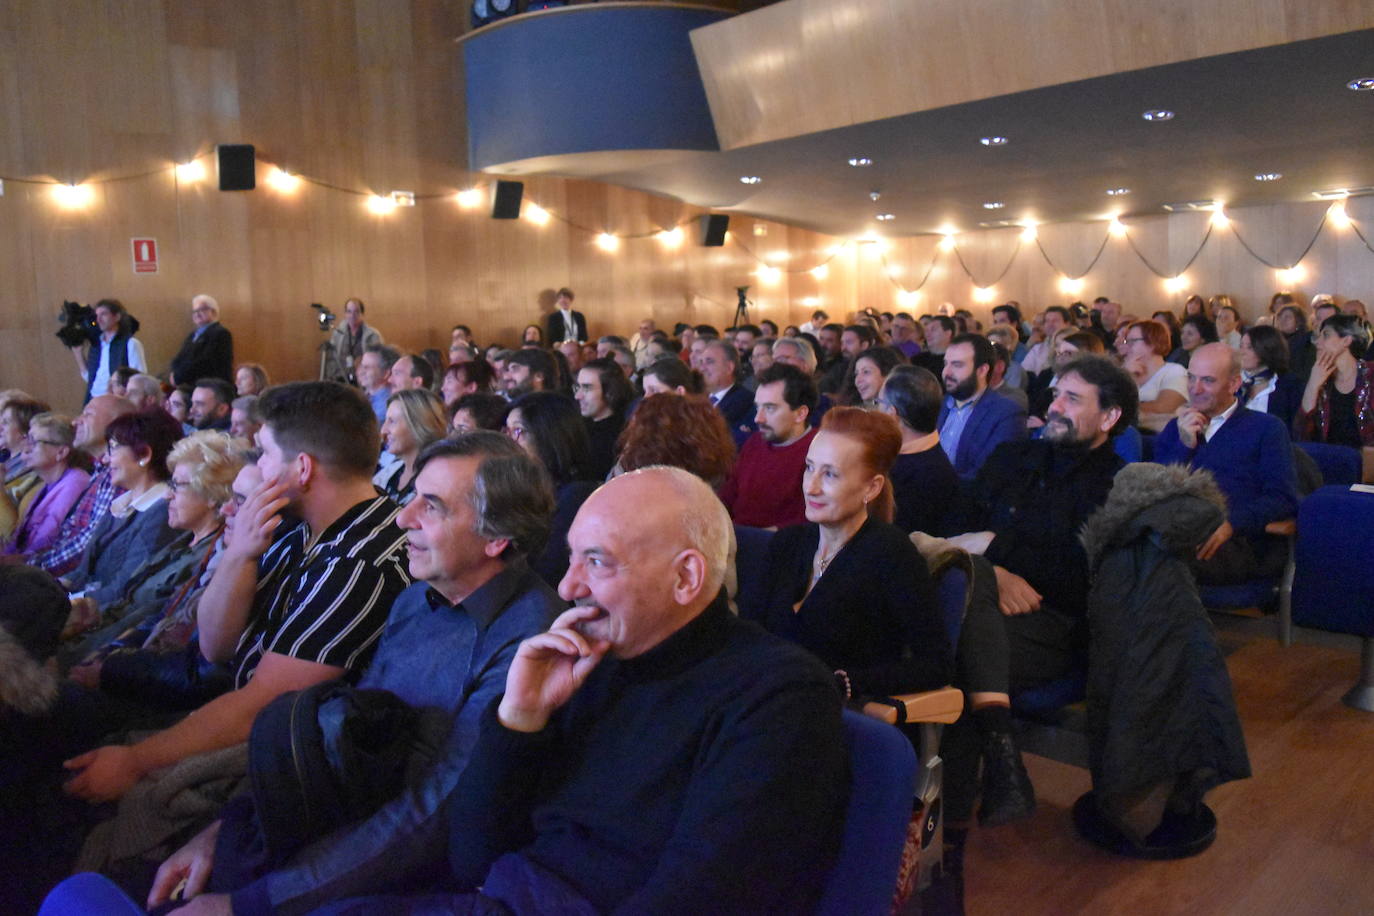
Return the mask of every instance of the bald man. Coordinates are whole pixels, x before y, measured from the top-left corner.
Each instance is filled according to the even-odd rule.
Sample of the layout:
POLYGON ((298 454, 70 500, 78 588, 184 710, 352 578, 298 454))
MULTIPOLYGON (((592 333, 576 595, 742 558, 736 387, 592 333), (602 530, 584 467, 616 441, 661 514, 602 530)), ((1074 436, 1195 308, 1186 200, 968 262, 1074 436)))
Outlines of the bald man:
POLYGON ((489 709, 470 762, 449 802, 451 886, 470 890, 444 905, 465 913, 479 895, 529 909, 571 911, 807 912, 813 909, 839 839, 847 781, 839 696, 830 674, 815 658, 729 613, 722 593, 730 519, 706 483, 679 469, 650 468, 613 479, 583 504, 570 530, 571 564, 558 592, 574 604, 547 632, 524 641, 511 664, 503 698, 489 709))
POLYGON ((1297 509, 1296 473, 1289 434, 1282 421, 1266 413, 1241 409, 1236 396, 1242 379, 1238 356, 1224 343, 1210 343, 1196 349, 1190 359, 1187 378, 1189 403, 1167 424, 1155 442, 1154 461, 1163 464, 1175 463, 1211 471, 1228 502, 1227 520, 1197 549, 1197 574, 1202 584, 1236 584, 1281 571, 1287 554, 1282 539, 1265 535, 1264 528, 1267 523, 1295 517, 1297 509))

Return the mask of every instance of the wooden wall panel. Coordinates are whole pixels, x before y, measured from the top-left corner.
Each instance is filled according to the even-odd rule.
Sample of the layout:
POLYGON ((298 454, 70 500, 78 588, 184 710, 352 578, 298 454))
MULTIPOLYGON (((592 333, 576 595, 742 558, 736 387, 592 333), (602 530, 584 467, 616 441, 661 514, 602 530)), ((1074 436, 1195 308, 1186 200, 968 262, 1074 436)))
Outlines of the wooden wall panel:
MULTIPOLYGON (((263 362, 277 379, 313 376, 320 339, 308 303, 322 301, 337 311, 354 294, 369 303, 368 318, 391 340, 409 349, 444 345, 452 323, 468 322, 482 339, 514 342, 525 324, 542 321, 541 295, 572 285, 595 333, 630 333, 646 314, 668 327, 678 320, 726 325, 734 313, 737 286, 749 286, 752 319, 799 324, 819 304, 841 321, 858 308, 897 309, 900 288, 915 288, 938 251, 936 237, 896 239, 880 249, 736 214, 725 247, 706 249, 697 244, 699 210, 682 202, 586 181, 537 178, 526 181, 526 198, 558 214, 547 226, 489 219, 490 202, 464 210, 450 195, 489 178, 466 173, 462 100, 452 37, 461 33, 467 7, 457 0, 312 0, 296 3, 251 0, 232 6, 211 0, 123 0, 119 2, 11 0, 0 30, 0 174, 13 179, 142 177, 95 185, 93 203, 82 211, 57 208, 48 185, 8 180, 0 204, 0 387, 21 386, 72 410, 81 391, 70 357, 52 335, 61 300, 124 299, 144 323, 142 338, 154 368, 162 371, 189 328, 189 297, 203 291, 218 297, 241 359, 263 362), (255 142, 260 152, 258 191, 222 194, 214 186, 213 145, 219 142, 255 142), (266 186, 267 163, 277 163, 356 193, 307 184, 288 195, 266 186), (132 274, 129 239, 154 235, 161 246, 162 271, 153 277, 132 274), (405 189, 433 197, 381 217, 367 211, 364 193, 405 189), (683 223, 684 244, 670 249, 653 236, 625 239, 613 254, 595 247, 596 231, 642 235, 683 223), (210 176, 198 184, 177 180, 170 165, 200 154, 210 176), (809 270, 825 261, 824 278, 809 270)), ((985 283, 1017 255, 993 294, 1035 309, 1069 300, 1035 244, 1017 245, 1018 229, 968 233, 958 240, 965 263, 985 283)), ((1227 230, 1218 230, 1187 276, 1198 292, 1230 292, 1248 315, 1258 314, 1278 284, 1273 271, 1252 259, 1227 230)), ((1304 263, 1310 275, 1297 290, 1374 298, 1374 257, 1352 232, 1325 231, 1304 263)), ((1111 239, 1079 296, 1112 295, 1137 314, 1181 304, 1119 239, 1111 239)), ((1232 211, 1236 228, 1266 260, 1288 263, 1310 238, 1326 204, 1314 203, 1232 211)), ((1162 268, 1177 269, 1196 249, 1206 215, 1136 218, 1130 228, 1138 246, 1162 268)), ((1080 274, 1098 250, 1107 225, 1099 222, 1042 226, 1039 240, 1059 268, 1080 274)), ((921 313, 948 302, 986 316, 989 305, 972 303, 973 286, 951 252, 942 252, 910 309, 921 313)), ((1374 228, 1374 198, 1360 198, 1346 208, 1361 225, 1374 228)), ((1100 0, 1075 0, 1083 16, 1100 7, 1100 0)))

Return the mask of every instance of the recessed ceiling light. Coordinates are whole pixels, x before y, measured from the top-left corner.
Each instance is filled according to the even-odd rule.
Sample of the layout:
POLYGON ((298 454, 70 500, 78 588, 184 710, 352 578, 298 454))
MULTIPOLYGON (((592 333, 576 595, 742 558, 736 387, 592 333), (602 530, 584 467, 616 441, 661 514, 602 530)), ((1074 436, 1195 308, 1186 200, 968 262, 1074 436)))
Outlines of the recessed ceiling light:
POLYGON ((1171 120, 1175 116, 1173 111, 1162 109, 1148 110, 1142 113, 1142 118, 1150 122, 1171 120))
POLYGON ((895 219, 895 215, 890 213, 881 213, 877 214, 875 218, 879 221, 890 221, 895 219))
POLYGON ((982 208, 992 210, 1004 208, 1004 203, 999 201, 989 201, 982 204, 982 208))
POLYGON ((873 163, 873 159, 866 157, 856 157, 848 159, 848 164, 852 167, 858 168, 871 166, 873 163))
POLYGON ((758 176, 741 176, 739 180, 742 183, 749 185, 755 185, 761 182, 762 179, 758 176))
POLYGON ((1130 194, 1130 188, 1121 187, 1108 189, 1106 191, 1107 196, 1122 196, 1130 194))
POLYGON ((1367 77, 1352 80, 1346 84, 1348 89, 1355 91, 1374 91, 1374 77, 1367 77))
POLYGON ((1258 173, 1254 175, 1254 180, 1262 182, 1270 182, 1279 180, 1283 177, 1282 173, 1272 172, 1265 173, 1258 173))
POLYGON ((1001 136, 989 136, 980 138, 980 143, 985 146, 992 147, 998 147, 1006 145, 1009 141, 1008 138, 1001 136))

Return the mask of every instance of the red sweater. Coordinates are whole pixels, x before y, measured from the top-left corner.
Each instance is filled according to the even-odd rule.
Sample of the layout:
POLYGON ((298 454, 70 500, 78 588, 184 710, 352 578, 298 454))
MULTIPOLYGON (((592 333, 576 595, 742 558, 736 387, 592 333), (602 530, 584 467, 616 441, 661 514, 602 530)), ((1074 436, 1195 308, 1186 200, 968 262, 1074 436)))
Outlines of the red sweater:
POLYGON ((734 471, 718 493, 736 524, 758 527, 781 527, 806 522, 805 507, 802 492, 802 477, 807 454, 816 430, 812 428, 801 438, 786 446, 777 446, 766 442, 758 432, 752 434, 742 447, 734 471))

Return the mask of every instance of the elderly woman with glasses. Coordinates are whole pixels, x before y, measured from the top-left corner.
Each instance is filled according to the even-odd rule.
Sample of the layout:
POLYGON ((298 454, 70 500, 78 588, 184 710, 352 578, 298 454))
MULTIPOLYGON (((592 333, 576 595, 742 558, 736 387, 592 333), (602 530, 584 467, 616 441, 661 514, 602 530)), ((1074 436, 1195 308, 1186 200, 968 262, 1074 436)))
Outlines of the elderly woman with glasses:
POLYGON ((83 493, 91 478, 86 471, 73 466, 75 431, 70 419, 53 413, 42 413, 33 418, 23 439, 23 454, 26 464, 41 480, 41 487, 13 536, 4 546, 2 553, 27 557, 50 547, 56 540, 63 520, 83 493))

